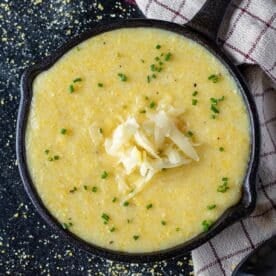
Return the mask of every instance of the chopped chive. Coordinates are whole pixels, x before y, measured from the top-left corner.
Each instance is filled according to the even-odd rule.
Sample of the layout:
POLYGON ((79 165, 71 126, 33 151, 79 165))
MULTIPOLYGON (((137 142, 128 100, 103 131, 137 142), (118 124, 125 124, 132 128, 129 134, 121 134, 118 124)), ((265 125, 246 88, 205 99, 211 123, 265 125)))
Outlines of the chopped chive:
POLYGON ((155 61, 159 61, 161 59, 159 57, 155 57, 155 61))
POLYGON ((196 96, 198 93, 198 91, 194 91, 192 95, 192 96, 196 96))
POLYGON ((81 78, 77 78, 73 80, 73 83, 80 82, 83 80, 81 78))
POLYGON ((127 201, 126 200, 123 204, 123 206, 127 207, 128 205, 129 207, 129 202, 127 201))
POLYGON ((77 51, 80 51, 82 49, 78 46, 76 47, 77 51))
POLYGON ((192 99, 192 105, 196 106, 195 105, 197 104, 198 100, 196 99, 192 99))
POLYGON ((139 235, 134 235, 133 238, 134 240, 138 240, 139 239, 139 235))
POLYGON ((118 73, 118 75, 122 82, 123 80, 123 82, 127 81, 127 76, 126 75, 122 73, 118 73))
POLYGON ((213 205, 208 205, 207 208, 209 210, 215 209, 216 208, 216 204, 211 204, 213 205))
POLYGON ((180 230, 180 228, 178 226, 175 230, 177 231, 175 232, 179 232, 180 230))
POLYGON ((77 191, 77 187, 74 186, 73 189, 72 189, 68 192, 73 193, 77 191))
POLYGON ((212 114, 214 115, 211 115, 212 120, 213 119, 216 119, 216 115, 212 114))
POLYGON ((44 154, 49 154, 50 150, 46 149, 44 152, 46 153, 44 154))
POLYGON ((75 91, 73 84, 69 85, 69 92, 72 93, 75 91))
POLYGON ((212 103, 211 108, 211 109, 214 113, 218 113, 217 114, 221 112, 219 110, 214 103, 213 105, 212 103))
POLYGON ((145 62, 142 58, 141 61, 143 64, 145 62))
POLYGON ((61 135, 62 134, 65 135, 67 133, 67 129, 63 128, 60 130, 61 135))
POLYGON ((149 100, 149 97, 147 96, 145 96, 145 100, 149 100))
POLYGON ((114 232, 116 229, 117 228, 113 227, 110 229, 110 232, 114 232))
POLYGON ((145 111, 147 110, 142 110, 138 113, 142 113, 142 114, 147 112, 145 111))
POLYGON ((160 61, 159 64, 161 67, 163 64, 163 62, 160 61))
POLYGON ((103 129, 101 128, 99 128, 99 131, 102 135, 103 133, 103 129))
POLYGON ((53 161, 54 160, 51 156, 50 158, 49 156, 48 161, 53 161))
POLYGON ((171 58, 172 54, 170 52, 166 54, 164 59, 166 60, 164 61, 169 61, 171 58))
POLYGON ((151 78, 152 77, 154 79, 156 79, 156 74, 152 74, 151 78))
POLYGON ((147 78, 147 82, 150 83, 151 79, 151 78, 148 74, 147 78))
POLYGON ((105 214, 107 213, 102 213, 102 214, 101 218, 106 222, 108 222, 110 218, 109 215, 105 214))
POLYGON ((92 192, 96 193, 98 189, 96 186, 93 186, 92 188, 92 192))
POLYGON ((113 204, 114 203, 118 200, 117 199, 115 196, 112 200, 113 204))
POLYGON ((129 224, 133 221, 131 219, 127 219, 127 223, 129 224))
POLYGON ((156 68, 157 72, 161 72, 163 68, 161 67, 157 68, 157 70, 156 68))
POLYGON ((98 83, 98 87, 103 87, 103 83, 98 83))
POLYGON ((161 45, 157 44, 155 48, 158 49, 162 48, 161 47, 161 45))
POLYGON ((219 150, 219 151, 223 152, 224 151, 224 147, 220 147, 219 150))
POLYGON ((146 207, 146 209, 151 209, 153 206, 153 204, 148 204, 146 207))
POLYGON ((213 223, 213 221, 211 220, 205 220, 203 221, 202 222, 203 231, 205 232, 208 231, 211 227, 213 223))
POLYGON ((155 109, 156 103, 152 101, 149 106, 152 110, 154 107, 155 109))
POLYGON ((192 137, 193 136, 193 132, 189 131, 187 133, 188 136, 192 137))
POLYGON ((217 83, 220 79, 221 78, 221 74, 213 74, 209 76, 208 79, 209 80, 213 82, 213 83, 217 83))
POLYGON ((227 177, 223 177, 222 180, 223 182, 224 180, 223 184, 219 185, 217 189, 217 192, 225 193, 229 188, 228 183, 228 179, 227 177))
POLYGON ((167 224, 166 221, 163 220, 162 219, 161 224, 165 226, 167 224))
POLYGON ((88 186, 87 185, 83 185, 84 190, 88 190, 88 186))
POLYGON ((69 229, 69 225, 66 223, 62 223, 62 226, 65 230, 69 229))
POLYGON ((60 157, 57 155, 55 155, 54 158, 54 160, 59 160, 60 157))
POLYGON ((151 64, 150 67, 151 71, 156 71, 157 68, 156 68, 155 64, 151 64))
POLYGON ((102 180, 103 179, 106 179, 108 176, 108 174, 105 170, 101 175, 102 180))
POLYGON ((113 244, 115 242, 113 241, 109 241, 109 244, 113 244))
POLYGON ((215 104, 219 103, 218 102, 218 100, 212 97, 211 99, 210 97, 210 101, 215 104))

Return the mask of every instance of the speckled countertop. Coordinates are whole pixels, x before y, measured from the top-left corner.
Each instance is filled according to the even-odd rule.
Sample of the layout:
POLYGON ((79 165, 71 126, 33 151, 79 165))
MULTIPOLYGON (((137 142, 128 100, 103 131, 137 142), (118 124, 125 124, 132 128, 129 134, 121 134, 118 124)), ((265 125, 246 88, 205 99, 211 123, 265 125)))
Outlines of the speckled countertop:
POLYGON ((18 171, 15 153, 15 136, 16 118, 20 95, 19 87, 20 83, 20 77, 25 68, 49 55, 70 38, 90 28, 99 22, 104 22, 120 18, 142 17, 133 1, 94 0, 0 0, 0 146, 0 163, 1 167, 0 174, 0 275, 137 275, 192 275, 192 265, 190 256, 151 264, 125 264, 114 262, 93 256, 70 245, 54 232, 39 216, 30 202, 24 190, 18 171))

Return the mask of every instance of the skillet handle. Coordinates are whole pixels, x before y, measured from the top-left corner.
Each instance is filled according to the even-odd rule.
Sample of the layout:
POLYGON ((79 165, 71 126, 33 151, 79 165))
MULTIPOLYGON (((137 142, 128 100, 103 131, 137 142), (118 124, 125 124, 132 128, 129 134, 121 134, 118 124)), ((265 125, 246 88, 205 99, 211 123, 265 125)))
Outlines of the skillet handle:
POLYGON ((193 19, 186 24, 186 26, 190 27, 195 30, 207 37, 211 40, 217 44, 218 44, 217 37, 218 32, 224 16, 227 9, 231 1, 232 0, 207 0, 203 6, 200 10, 194 17, 193 19))

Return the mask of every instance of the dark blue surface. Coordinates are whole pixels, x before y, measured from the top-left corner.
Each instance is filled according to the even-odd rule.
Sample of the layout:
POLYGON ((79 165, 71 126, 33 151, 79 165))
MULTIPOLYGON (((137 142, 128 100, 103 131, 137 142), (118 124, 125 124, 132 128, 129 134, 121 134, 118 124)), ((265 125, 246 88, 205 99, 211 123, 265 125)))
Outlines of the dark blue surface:
POLYGON ((34 63, 41 61, 45 56, 50 54, 71 37, 88 29, 100 21, 104 22, 119 18, 139 17, 140 14, 136 7, 121 1, 104 0, 100 1, 90 0, 83 1, 73 0, 16 0, 10 1, 0 0, 0 146, 0 162, 1 166, 0 177, 0 275, 100 275, 132 275, 137 272, 146 275, 189 275, 192 269, 189 256, 175 260, 145 265, 120 264, 92 256, 71 246, 54 232, 50 227, 46 225, 33 208, 23 188, 18 172, 15 154, 15 134, 16 118, 20 94, 19 91, 20 77, 25 68, 34 63))

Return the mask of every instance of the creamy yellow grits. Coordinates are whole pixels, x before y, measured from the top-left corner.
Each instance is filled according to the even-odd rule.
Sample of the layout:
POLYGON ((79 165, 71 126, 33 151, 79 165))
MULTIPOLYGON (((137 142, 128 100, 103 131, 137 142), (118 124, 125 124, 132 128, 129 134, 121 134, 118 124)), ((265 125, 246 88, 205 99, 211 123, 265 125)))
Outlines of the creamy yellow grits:
MULTIPOLYGON (((250 148, 250 127, 246 109, 234 81, 222 64, 203 47, 192 41, 171 32, 150 28, 132 28, 108 32, 87 40, 71 50, 66 54, 48 70, 38 75, 33 84, 33 97, 27 126, 26 139, 27 162, 33 182, 44 204, 63 227, 72 232, 84 240, 103 247, 130 252, 150 252, 175 246, 209 229, 225 210, 238 202, 241 196, 241 188, 248 161, 250 148), (161 103, 184 111, 182 117, 185 124, 185 132, 195 147, 200 161, 193 160, 185 165, 160 171, 154 175, 144 189, 125 204, 121 204, 122 195, 114 178, 121 166, 114 157, 105 152, 104 140, 111 137, 117 126, 132 115, 141 123, 148 115, 156 113, 161 103)), ((129 181, 135 181, 135 174, 129 181)))

